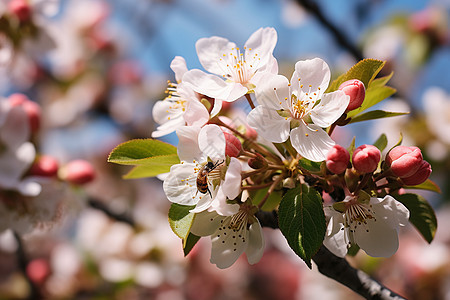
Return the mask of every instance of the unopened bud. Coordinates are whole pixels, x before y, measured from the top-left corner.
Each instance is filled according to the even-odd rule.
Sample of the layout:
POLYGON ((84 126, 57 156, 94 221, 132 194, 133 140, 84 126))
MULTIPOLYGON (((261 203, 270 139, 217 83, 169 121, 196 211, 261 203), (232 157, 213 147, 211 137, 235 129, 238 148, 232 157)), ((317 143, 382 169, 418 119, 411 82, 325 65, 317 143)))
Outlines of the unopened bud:
POLYGON ((393 173, 397 176, 402 178, 411 176, 416 173, 419 168, 422 164, 423 159, 421 151, 418 147, 397 146, 388 153, 386 157, 386 163, 391 169, 393 173))
POLYGON ((358 172, 363 173, 369 173, 375 171, 381 158, 381 154, 380 150, 376 147, 372 145, 361 145, 354 150, 352 158, 352 162, 354 167, 358 172))
POLYGON ((248 139, 252 140, 256 140, 258 136, 258 134, 255 129, 254 129, 250 126, 247 124, 245 127, 245 135, 248 139))
POLYGON ((420 166, 416 172, 412 175, 408 177, 403 177, 401 178, 402 182, 406 185, 412 186, 420 184, 426 181, 430 175, 432 171, 431 166, 427 161, 423 160, 420 166))
POLYGON ((46 155, 42 155, 44 156, 41 156, 35 161, 30 169, 29 174, 31 175, 38 176, 51 177, 56 175, 58 171, 59 166, 57 161, 54 157, 46 155))
POLYGON ((36 284, 42 284, 47 278, 50 274, 51 271, 50 268, 48 261, 44 259, 35 259, 31 261, 27 265, 26 269, 26 273, 29 278, 36 284))
POLYGON ((33 133, 37 132, 40 126, 41 114, 41 108, 37 103, 30 100, 23 94, 17 93, 9 96, 9 100, 12 106, 21 106, 26 113, 28 117, 31 130, 33 133))
POLYGON ((256 155, 256 157, 251 158, 248 160, 248 164, 251 168, 256 169, 260 169, 266 167, 267 167, 268 164, 266 160, 261 154, 257 153, 255 153, 256 155))
POLYGON ((82 160, 75 160, 70 162, 61 168, 60 168, 58 172, 58 176, 63 180, 76 185, 82 185, 91 182, 95 177, 95 171, 92 165, 88 161, 82 160))
POLYGON ((31 8, 27 1, 25 0, 11 0, 8 4, 8 8, 11 13, 16 16, 19 20, 23 22, 29 20, 31 16, 31 8))
POLYGON ((343 90, 346 95, 350 96, 350 101, 346 110, 347 112, 355 109, 360 107, 364 100, 365 96, 365 87, 363 83, 359 80, 357 79, 354 79, 346 81, 339 86, 339 90, 343 90))
POLYGON ((328 169, 329 170, 333 173, 336 174, 340 174, 344 172, 347 168, 348 164, 350 160, 350 155, 348 151, 343 147, 339 145, 334 145, 328 152, 326 158, 326 165, 328 169))
POLYGON ((242 147, 241 143, 238 138, 234 136, 234 135, 227 132, 224 132, 225 139, 226 143, 225 154, 230 157, 238 157, 241 151, 242 147))

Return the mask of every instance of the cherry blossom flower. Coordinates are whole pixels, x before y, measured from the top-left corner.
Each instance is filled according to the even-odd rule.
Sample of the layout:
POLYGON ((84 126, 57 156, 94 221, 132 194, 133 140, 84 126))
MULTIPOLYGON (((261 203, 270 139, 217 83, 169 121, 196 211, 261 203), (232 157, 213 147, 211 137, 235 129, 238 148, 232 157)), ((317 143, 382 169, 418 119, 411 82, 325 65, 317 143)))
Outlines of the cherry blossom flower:
POLYGON ((191 228, 191 232, 198 236, 211 236, 212 246, 210 261, 219 268, 224 269, 230 267, 245 251, 249 264, 255 264, 260 260, 264 251, 265 242, 261 226, 258 220, 254 215, 257 209, 248 199, 248 194, 245 190, 242 194, 243 204, 228 204, 230 213, 226 215, 219 214, 215 211, 204 211, 195 215, 194 222, 191 228))
POLYGON ((260 80, 260 75, 265 72, 277 74, 278 70, 277 62, 272 53, 275 47, 277 40, 277 34, 274 28, 266 27, 268 28, 261 28, 252 34, 245 44, 243 53, 236 45, 225 38, 215 36, 208 38, 203 38, 197 41, 196 48, 199 59, 203 67, 212 74, 208 74, 198 69, 194 69, 187 72, 183 77, 183 81, 190 85, 197 92, 213 98, 220 99, 231 102, 236 100, 250 91, 256 86, 260 80))
MULTIPOLYGON (((177 83, 169 83, 168 95, 164 100, 156 102, 153 108, 153 116, 156 123, 161 125, 152 133, 152 137, 157 138, 168 134, 185 125, 196 126, 202 126, 207 123, 210 117, 209 111, 199 99, 199 95, 191 88, 182 81, 183 76, 188 70, 184 58, 178 56, 173 59, 171 64, 171 68, 174 72, 177 83)), ((219 112, 221 108, 221 100, 214 100, 214 104, 211 112, 212 117, 219 112)))
MULTIPOLYGON (((177 134, 179 138, 178 153, 181 163, 172 166, 169 174, 165 179, 163 185, 164 190, 169 201, 183 205, 197 205, 191 212, 200 212, 212 206, 215 199, 220 203, 225 203, 226 198, 234 199, 240 194, 241 176, 241 166, 239 161, 235 157, 227 158, 225 155, 226 144, 225 137, 221 129, 216 125, 207 125, 202 128, 193 126, 186 126, 178 129, 177 134), (200 191, 197 181, 200 174, 208 164, 209 170, 202 178, 205 184, 204 190, 200 191)), ((219 210, 221 205, 215 204, 218 208, 219 210)))
POLYGON ((10 102, 0 98, 0 189, 7 190, 14 190, 26 196, 35 196, 39 194, 42 187, 31 178, 22 178, 24 174, 32 164, 35 158, 36 152, 33 144, 29 141, 30 137, 30 127, 27 114, 21 106, 12 106, 10 102))
POLYGON ((329 93, 324 93, 330 80, 330 70, 327 64, 319 58, 309 60, 298 61, 295 66, 295 70, 289 83, 285 76, 266 73, 262 75, 262 79, 265 83, 256 88, 256 99, 260 105, 251 111, 248 116, 248 123, 263 137, 269 141, 277 143, 285 142, 290 137, 292 145, 300 155, 313 161, 324 161, 327 153, 335 143, 322 128, 328 127, 343 114, 349 103, 349 96, 340 90, 329 93))
POLYGON ((347 248, 355 244, 365 251, 369 255, 375 257, 388 257, 394 254, 397 250, 399 245, 398 234, 399 227, 407 224, 409 217, 409 210, 401 203, 397 201, 388 195, 383 198, 370 198, 367 203, 363 203, 353 196, 347 196, 343 202, 339 202, 334 205, 338 210, 330 206, 325 207, 325 214, 329 220, 326 234, 324 244, 327 248, 337 256, 344 257, 347 252, 347 248))

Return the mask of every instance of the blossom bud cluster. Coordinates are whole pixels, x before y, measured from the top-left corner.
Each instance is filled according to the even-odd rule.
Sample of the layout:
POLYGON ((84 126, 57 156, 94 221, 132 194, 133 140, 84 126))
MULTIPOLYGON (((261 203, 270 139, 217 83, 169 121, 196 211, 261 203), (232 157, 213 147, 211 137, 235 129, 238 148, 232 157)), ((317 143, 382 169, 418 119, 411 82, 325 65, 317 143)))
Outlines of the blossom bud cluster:
POLYGON ((393 173, 400 178, 405 185, 417 185, 422 183, 427 180, 430 175, 432 170, 431 166, 428 162, 424 160, 420 149, 416 147, 397 146, 391 150, 388 154, 386 158, 386 163, 393 173))

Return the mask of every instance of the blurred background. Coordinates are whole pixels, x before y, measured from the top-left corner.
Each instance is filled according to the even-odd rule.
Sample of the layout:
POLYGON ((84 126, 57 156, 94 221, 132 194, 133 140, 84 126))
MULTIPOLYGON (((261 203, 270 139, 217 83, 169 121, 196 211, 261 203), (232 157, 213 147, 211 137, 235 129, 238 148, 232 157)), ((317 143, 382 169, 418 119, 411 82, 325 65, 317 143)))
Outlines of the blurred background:
MULTIPOLYGON (((392 147, 403 133, 403 145, 420 147, 433 168, 431 179, 441 187, 443 193, 422 192, 436 210, 439 224, 435 240, 428 245, 411 225, 401 229, 399 251, 389 259, 371 258, 362 253, 350 259, 351 264, 366 271, 388 287, 410 299, 450 299, 450 184, 450 38, 449 23, 450 1, 392 0, 318 0, 312 9, 307 1, 281 0, 137 0, 60 0, 29 0, 34 29, 43 33, 36 39, 19 34, 12 43, 5 39, 9 32, 3 19, 11 14, 10 0, 2 0, 0 6, 0 79, 1 95, 6 98, 15 93, 22 93, 41 107, 41 122, 38 134, 32 135, 38 154, 54 157, 61 166, 79 158, 92 163, 96 174, 95 179, 81 186, 70 186, 61 193, 50 193, 47 198, 64 198, 64 207, 46 226, 37 226, 19 238, 7 229, 0 234, 0 299, 140 299, 174 300, 243 299, 361 299, 356 294, 306 266, 290 249, 280 233, 266 228, 266 251, 260 263, 250 267, 244 257, 229 269, 220 270, 209 263, 210 249, 209 239, 202 239, 187 257, 183 257, 181 241, 172 233, 167 221, 168 203, 162 189, 162 182, 156 178, 125 180, 121 178, 130 168, 106 163, 109 152, 118 144, 133 138, 148 138, 156 127, 152 119, 152 108, 155 102, 164 98, 168 80, 176 80, 168 65, 175 56, 184 56, 189 68, 201 68, 195 49, 195 42, 201 37, 222 36, 242 46, 250 35, 260 27, 272 26, 278 31, 278 42, 274 52, 282 74, 290 77, 295 61, 321 56, 329 65, 335 78, 363 57, 386 60, 383 74, 395 73, 389 84, 399 92, 378 106, 389 111, 410 111, 410 115, 338 127, 333 138, 346 148, 355 135, 357 145, 374 142, 383 132, 392 147)), ((172 134, 160 139, 176 144, 176 136, 172 134)))

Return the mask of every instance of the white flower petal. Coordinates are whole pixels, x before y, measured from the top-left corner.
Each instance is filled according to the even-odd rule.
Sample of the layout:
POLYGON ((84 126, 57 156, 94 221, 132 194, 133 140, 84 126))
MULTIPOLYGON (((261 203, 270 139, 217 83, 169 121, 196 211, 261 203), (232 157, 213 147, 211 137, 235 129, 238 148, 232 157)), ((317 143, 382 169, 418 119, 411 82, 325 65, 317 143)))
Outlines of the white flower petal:
POLYGON ((209 117, 210 117, 209 113, 205 106, 199 101, 197 99, 193 99, 189 101, 188 100, 185 113, 183 117, 186 122, 189 126, 196 126, 200 127, 204 125, 209 121, 209 117))
POLYGON ((218 268, 224 269, 230 267, 239 257, 243 253, 247 247, 249 238, 249 233, 246 228, 246 226, 242 226, 242 229, 238 231, 230 226, 231 217, 226 217, 223 221, 222 225, 217 232, 213 235, 211 237, 212 242, 211 263, 216 264, 218 268))
POLYGON ((262 28, 259 29, 251 35, 245 44, 245 57, 247 62, 250 64, 253 58, 257 58, 259 62, 258 69, 265 67, 267 63, 271 60, 272 54, 277 42, 277 33, 275 29, 270 27, 262 28), (257 56, 255 57, 255 53, 257 56))
MULTIPOLYGON (((324 246, 334 254, 339 257, 340 257, 344 258, 347 253, 347 242, 345 238, 345 234, 344 230, 339 230, 334 234, 330 235, 326 235, 324 240, 323 242, 324 246)), ((340 228, 344 228, 343 224, 340 224, 340 228)))
POLYGON ((251 111, 247 117, 247 121, 250 126, 256 130, 258 134, 267 140, 273 142, 280 143, 286 141, 289 136, 290 128, 290 120, 280 116, 276 110, 265 107, 261 105, 251 111))
POLYGON ((179 141, 177 148, 178 155, 181 161, 193 162, 193 160, 199 161, 202 155, 199 147, 198 146, 198 136, 201 129, 200 127, 192 126, 184 126, 177 129, 176 131, 179 141))
POLYGON ((392 228, 385 220, 377 216, 376 222, 374 219, 366 219, 367 224, 358 225, 355 229, 353 234, 356 244, 369 255, 373 257, 390 257, 397 251, 399 243, 397 230, 392 228))
POLYGON ((199 195, 203 195, 197 190, 196 181, 197 177, 195 175, 194 169, 197 165, 190 163, 186 163, 182 164, 178 164, 171 167, 169 174, 164 181, 163 186, 164 191, 169 201, 183 205, 196 205, 199 200, 199 195))
MULTIPOLYGON (((184 112, 181 106, 177 109, 173 109, 174 105, 173 101, 167 100, 160 100, 155 103, 152 110, 152 115, 155 122, 159 124, 163 124, 172 120, 181 118, 184 113, 184 112)), ((184 122, 183 118, 180 120, 184 122)), ((173 131, 176 129, 172 130, 173 131)))
MULTIPOLYGON (((382 215, 391 228, 396 229, 400 226, 405 226, 409 221, 409 217, 410 213, 408 209, 400 202, 395 200, 392 196, 386 195, 378 205, 372 205, 376 215, 378 216, 382 215)), ((371 205, 372 203, 372 197, 371 199, 371 205)))
POLYGON ((326 155, 330 148, 331 148, 336 144, 321 127, 311 124, 309 124, 308 127, 302 123, 298 127, 292 130, 290 135, 291 139, 292 146, 296 149, 298 153, 309 160, 318 162, 326 159, 326 155))
POLYGON ((196 214, 190 231, 195 235, 200 236, 209 236, 213 234, 217 231, 220 226, 221 222, 225 217, 219 215, 215 212, 204 211, 196 214))
POLYGON ((23 195, 27 196, 34 197, 38 196, 41 192, 42 190, 42 186, 31 178, 27 178, 19 183, 18 187, 18 191, 23 195))
POLYGON ((327 88, 330 80, 331 73, 329 67, 325 61, 319 58, 315 58, 310 60, 298 61, 295 65, 295 70, 292 76, 291 81, 292 88, 296 90, 301 90, 305 93, 309 93, 316 92, 319 100, 327 88))
POLYGON ((199 39, 196 43, 196 49, 199 60, 202 65, 208 72, 220 75, 224 75, 224 71, 221 67, 220 64, 223 54, 228 54, 231 52, 235 52, 235 50, 231 50, 237 46, 233 43, 222 37, 213 36, 209 38, 203 38, 199 39))
POLYGON ((343 114, 347 107, 350 99, 351 98, 342 91, 335 91, 335 92, 324 94, 319 104, 315 106, 312 110, 310 115, 313 122, 320 127, 325 128, 329 126, 337 120, 343 114))
POLYGON ((183 82, 188 85, 194 90, 199 93, 214 98, 220 99, 226 101, 233 101, 241 97, 247 93, 248 89, 240 84, 235 82, 229 81, 225 81, 214 75, 206 73, 198 69, 194 69, 187 72, 183 77, 183 82))
POLYGON ((184 127, 186 122, 185 122, 184 118, 180 117, 179 118, 175 118, 157 127, 155 131, 152 132, 152 138, 158 138, 169 134, 173 132, 179 128, 184 127))
POLYGON ((214 104, 210 114, 211 116, 211 118, 217 115, 220 111, 222 107, 222 100, 216 99, 214 99, 214 104))
POLYGON ((185 59, 184 58, 180 56, 176 56, 172 61, 170 65, 170 67, 173 71, 175 73, 175 77, 177 82, 180 83, 182 80, 183 75, 188 71, 185 59))
POLYGON ((225 176, 225 179, 222 185, 223 190, 228 199, 232 200, 238 197, 241 190, 241 183, 242 179, 241 174, 241 164, 236 158, 232 157, 225 176))
POLYGON ((5 121, 0 131, 0 140, 9 148, 14 149, 29 139, 30 135, 30 126, 28 118, 26 113, 21 106, 17 106, 11 108, 8 113, 5 121))
POLYGON ((262 257, 264 252, 265 242, 263 232, 259 220, 255 219, 257 221, 250 225, 249 230, 249 241, 247 247, 245 251, 249 264, 253 265, 260 261, 262 257))
POLYGON ((216 125, 211 124, 205 126, 200 130, 198 138, 198 144, 200 149, 204 155, 209 157, 214 160, 223 160, 225 157, 225 150, 226 146, 225 137, 220 127, 216 125))
POLYGON ((269 73, 258 73, 259 80, 262 84, 258 84, 255 90, 255 94, 257 102, 261 105, 275 110, 284 109, 289 110, 288 102, 290 99, 289 86, 289 82, 287 78, 283 76, 269 73))

